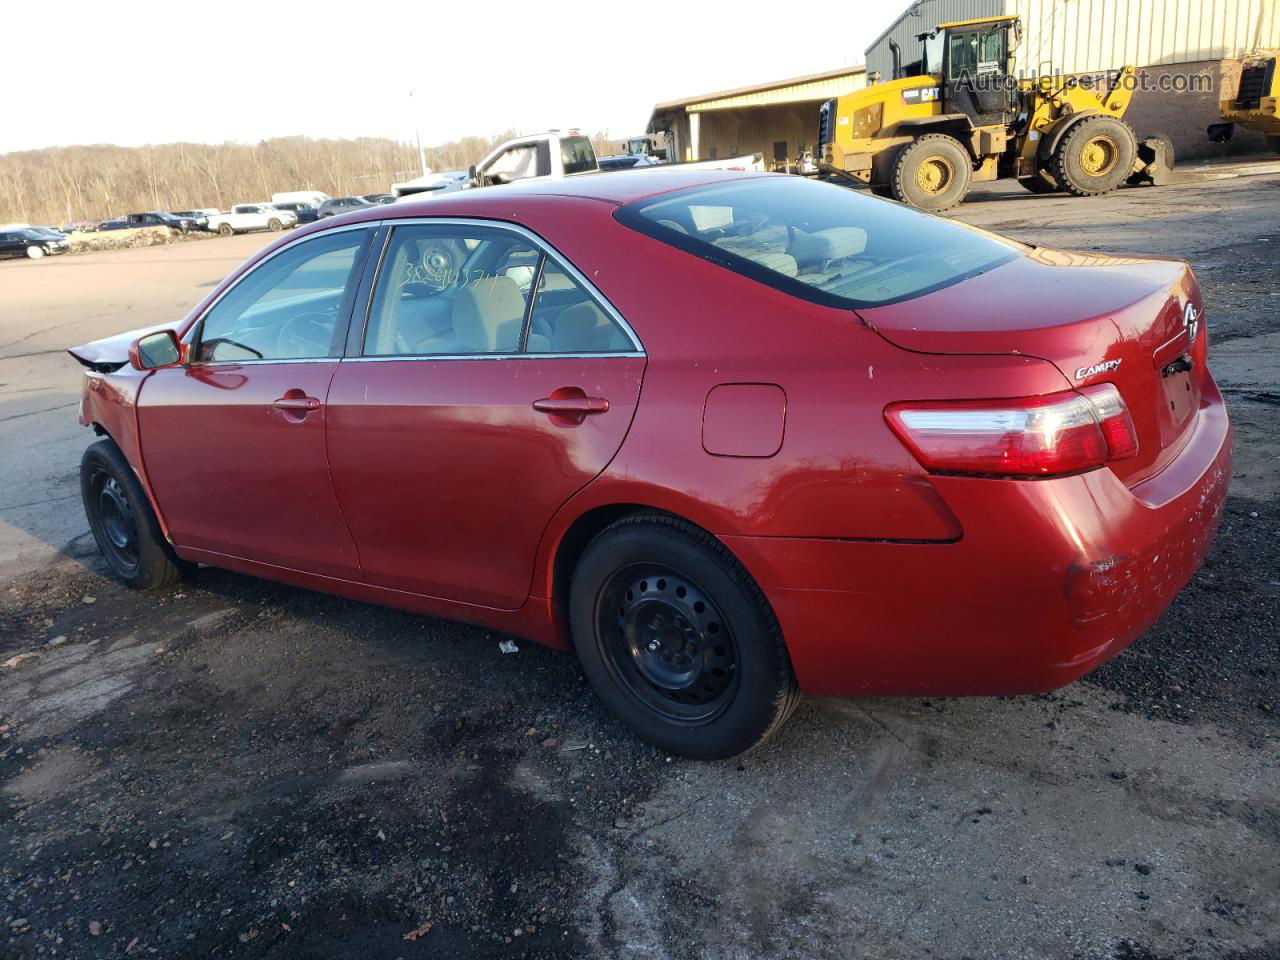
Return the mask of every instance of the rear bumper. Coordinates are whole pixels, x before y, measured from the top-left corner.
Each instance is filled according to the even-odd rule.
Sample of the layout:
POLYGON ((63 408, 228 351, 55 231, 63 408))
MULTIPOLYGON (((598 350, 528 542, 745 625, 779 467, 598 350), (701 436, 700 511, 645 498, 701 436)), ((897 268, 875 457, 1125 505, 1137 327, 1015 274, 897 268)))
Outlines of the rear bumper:
POLYGON ((1042 482, 935 476, 935 486, 961 522, 963 537, 954 543, 913 544, 807 539, 729 537, 723 538, 762 586, 778 616, 802 690, 819 695, 1005 694, 1039 692, 1066 685, 1126 647, 1154 623, 1200 566, 1216 532, 1230 479, 1232 431, 1220 393, 1209 380, 1192 436, 1177 457, 1158 475, 1131 489, 1106 469, 1042 482))

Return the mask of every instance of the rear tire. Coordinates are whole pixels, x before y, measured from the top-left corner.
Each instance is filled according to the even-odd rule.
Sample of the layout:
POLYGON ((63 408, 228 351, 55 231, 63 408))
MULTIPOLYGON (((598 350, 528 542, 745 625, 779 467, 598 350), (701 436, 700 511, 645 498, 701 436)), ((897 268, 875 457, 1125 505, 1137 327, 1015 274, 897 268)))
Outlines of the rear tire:
POLYGON ((218 226, 218 234, 223 237, 229 237, 234 234, 234 230, 229 223, 224 223, 218 226))
POLYGON ((783 724, 800 698, 779 625, 759 587, 719 540, 686 522, 666 515, 641 513, 616 521, 593 539, 577 563, 571 584, 569 611, 574 645, 588 680, 609 709, 642 739, 668 752, 698 759, 724 759, 756 747, 783 724))
POLYGON ((83 454, 80 472, 82 499, 91 531, 113 576, 131 588, 149 590, 173 585, 192 569, 192 565, 178 559, 165 539, 149 501, 128 461, 113 441, 106 439, 92 444, 83 454))
POLYGON ((46 251, 43 247, 37 246, 31 246, 26 248, 26 256, 31 259, 40 259, 46 256, 46 251))
POLYGON ((1137 148, 1136 139, 1131 128, 1121 120, 1106 116, 1090 116, 1068 130, 1058 145, 1052 157, 1050 171, 1057 183, 1076 196, 1097 196, 1116 190, 1132 174, 1137 148))
POLYGON ((962 144, 954 138, 943 134, 925 134, 900 149, 892 165, 890 187, 894 198, 921 209, 936 212, 951 208, 963 200, 968 191, 972 175, 972 160, 962 144))

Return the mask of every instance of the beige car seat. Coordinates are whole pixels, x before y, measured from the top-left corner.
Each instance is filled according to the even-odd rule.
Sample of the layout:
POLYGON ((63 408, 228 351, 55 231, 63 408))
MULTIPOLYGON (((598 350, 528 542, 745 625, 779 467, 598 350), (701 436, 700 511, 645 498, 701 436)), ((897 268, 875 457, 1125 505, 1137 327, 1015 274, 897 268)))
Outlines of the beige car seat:
POLYGON ((525 307, 524 299, 516 282, 504 275, 480 280, 466 286, 458 293, 452 308, 452 332, 428 340, 419 347, 421 352, 433 354, 515 352, 518 348, 525 307))

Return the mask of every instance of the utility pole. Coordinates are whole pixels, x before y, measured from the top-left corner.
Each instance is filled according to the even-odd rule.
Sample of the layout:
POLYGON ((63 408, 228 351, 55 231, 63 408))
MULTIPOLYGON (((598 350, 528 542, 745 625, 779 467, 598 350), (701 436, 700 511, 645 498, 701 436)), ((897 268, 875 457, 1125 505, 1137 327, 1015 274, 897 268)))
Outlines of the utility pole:
POLYGON ((426 160, 426 155, 422 145, 420 133, 420 128, 414 100, 415 91, 410 89, 409 94, 411 101, 411 108, 415 122, 415 138, 419 156, 421 171, 421 175, 425 177, 429 172, 426 160))

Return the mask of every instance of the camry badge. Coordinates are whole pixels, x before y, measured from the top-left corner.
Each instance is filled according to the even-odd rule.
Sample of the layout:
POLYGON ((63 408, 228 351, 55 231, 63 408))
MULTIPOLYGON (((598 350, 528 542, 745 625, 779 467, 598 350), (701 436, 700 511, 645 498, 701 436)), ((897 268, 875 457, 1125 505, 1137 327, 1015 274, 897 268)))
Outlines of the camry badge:
POLYGON ((1097 363, 1090 366, 1077 368, 1074 375, 1076 380, 1082 380, 1093 376, 1100 373, 1115 371, 1121 365, 1122 359, 1115 359, 1097 363))

